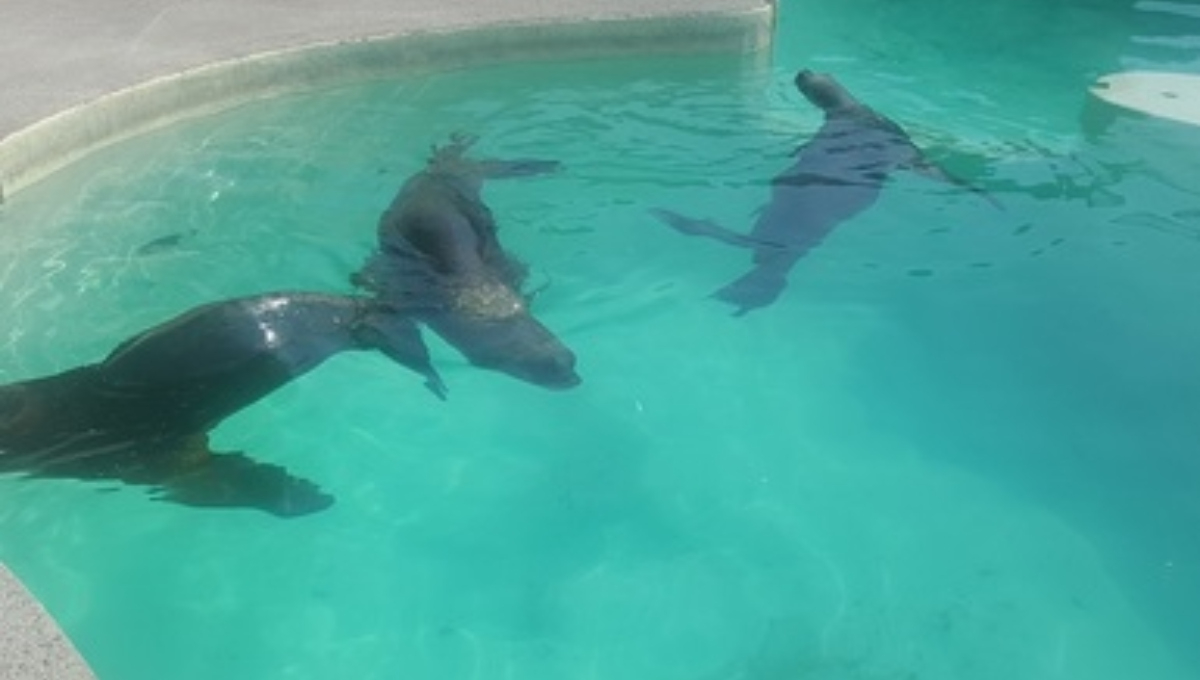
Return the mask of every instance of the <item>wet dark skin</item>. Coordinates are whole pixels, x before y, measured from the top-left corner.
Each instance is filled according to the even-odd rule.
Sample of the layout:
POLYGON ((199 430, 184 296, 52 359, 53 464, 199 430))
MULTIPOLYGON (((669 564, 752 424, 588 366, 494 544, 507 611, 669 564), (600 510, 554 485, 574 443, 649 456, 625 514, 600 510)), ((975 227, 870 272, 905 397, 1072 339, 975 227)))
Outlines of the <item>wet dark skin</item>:
POLYGON ((929 162, 900 126, 860 102, 831 76, 802 69, 795 77, 795 85, 808 101, 823 111, 825 120, 815 136, 797 149, 793 164, 771 180, 771 195, 748 234, 738 233, 708 220, 690 218, 667 208, 651 210, 657 218, 682 233, 709 237, 728 244, 753 250, 753 267, 749 272, 717 291, 713 296, 735 306, 738 316, 773 303, 787 285, 787 276, 793 266, 838 227, 874 204, 889 176, 899 170, 910 170, 933 179, 977 191, 929 162))
POLYGON ((456 137, 447 145, 434 149, 426 168, 406 181, 379 222, 377 233, 379 248, 352 280, 390 304, 405 310, 447 341, 476 366, 497 371, 540 386, 555 389, 571 388, 579 383, 574 354, 528 310, 528 299, 521 291, 527 268, 506 252, 498 240, 496 221, 480 195, 486 179, 527 176, 557 170, 557 162, 537 160, 478 160, 465 157, 475 139, 456 137))
POLYGON ((19 472, 35 476, 109 480, 152 487, 163 500, 196 506, 257 508, 280 516, 304 515, 327 508, 334 500, 310 481, 295 477, 279 466, 255 461, 240 453, 211 453, 206 435, 223 420, 345 350, 376 350, 423 376, 430 391, 445 399, 446 387, 433 367, 417 323, 425 323, 474 363, 552 389, 578 385, 574 354, 531 315, 521 289, 526 269, 500 247, 492 214, 479 196, 484 179, 553 172, 557 162, 469 160, 462 155, 472 141, 459 139, 436 151, 427 169, 407 181, 379 223, 380 250, 354 278, 375 293, 368 297, 285 291, 203 305, 123 342, 103 361, 54 375, 0 386, 0 472, 19 472))
POLYGON ((0 472, 22 472, 32 476, 108 480, 152 487, 163 500, 194 506, 254 508, 287 518, 328 508, 334 499, 309 481, 293 476, 282 467, 256 461, 240 453, 211 453, 206 434, 226 418, 314 368, 332 355, 349 350, 377 350, 424 377, 435 394, 444 395, 444 386, 431 364, 413 321, 376 301, 356 297, 287 292, 224 301, 201 306, 125 341, 100 362, 53 375, 0 386, 0 472))

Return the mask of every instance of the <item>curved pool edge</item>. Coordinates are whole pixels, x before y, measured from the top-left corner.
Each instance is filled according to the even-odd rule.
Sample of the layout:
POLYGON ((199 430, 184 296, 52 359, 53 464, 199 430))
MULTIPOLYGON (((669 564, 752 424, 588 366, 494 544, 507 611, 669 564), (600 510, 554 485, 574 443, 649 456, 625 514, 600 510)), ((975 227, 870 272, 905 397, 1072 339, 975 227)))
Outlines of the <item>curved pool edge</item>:
POLYGON ((125 88, 51 116, 0 139, 0 202, 60 169, 109 144, 188 118, 215 113, 253 100, 373 79, 460 69, 486 63, 670 53, 719 53, 764 54, 772 42, 775 25, 775 2, 766 0, 757 8, 746 10, 620 17, 604 19, 553 20, 405 32, 362 39, 317 43, 208 64, 125 88))
POLYGON ((0 680, 94 680, 95 676, 82 657, 46 610, 11 571, 0 562, 0 680))

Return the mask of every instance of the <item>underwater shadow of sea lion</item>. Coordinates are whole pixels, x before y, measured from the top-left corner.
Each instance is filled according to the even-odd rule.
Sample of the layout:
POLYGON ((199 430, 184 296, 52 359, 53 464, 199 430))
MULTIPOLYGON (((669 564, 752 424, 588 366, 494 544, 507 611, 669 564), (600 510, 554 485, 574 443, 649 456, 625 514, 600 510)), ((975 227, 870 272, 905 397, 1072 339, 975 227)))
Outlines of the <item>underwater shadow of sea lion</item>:
POLYGON ((505 251, 498 240, 496 220, 480 195, 484 180, 555 172, 560 164, 551 160, 470 160, 464 155, 476 139, 456 136, 445 146, 435 147, 426 167, 405 181, 377 227, 378 250, 352 278, 353 282, 417 318, 462 353, 475 366, 500 371, 527 382, 553 389, 567 389, 580 383, 574 353, 529 312, 528 299, 521 291, 528 269, 505 251))
POLYGON ((737 316, 773 303, 787 284, 787 275, 796 262, 838 226, 874 204, 886 180, 895 171, 905 169, 973 191, 999 207, 990 196, 943 171, 927 159, 900 126, 860 102, 831 76, 802 69, 795 77, 795 86, 809 101, 824 112, 824 122, 814 137, 797 149, 793 165, 772 179, 771 199, 761 211, 749 234, 737 233, 711 221, 691 218, 664 208, 651 209, 652 215, 684 234, 706 236, 734 246, 753 250, 753 270, 716 292, 714 296, 737 307, 737 316))
POLYGON ((241 453, 211 453, 206 433, 228 416, 253 403, 341 351, 375 349, 424 376, 435 394, 444 391, 412 320, 364 298, 306 293, 272 293, 203 305, 125 341, 100 362, 50 376, 0 386, 0 473, 22 472, 31 476, 118 481, 155 488, 161 499, 191 506, 256 508, 285 518, 325 510, 334 500, 312 482, 292 476, 284 468, 252 460, 241 453))

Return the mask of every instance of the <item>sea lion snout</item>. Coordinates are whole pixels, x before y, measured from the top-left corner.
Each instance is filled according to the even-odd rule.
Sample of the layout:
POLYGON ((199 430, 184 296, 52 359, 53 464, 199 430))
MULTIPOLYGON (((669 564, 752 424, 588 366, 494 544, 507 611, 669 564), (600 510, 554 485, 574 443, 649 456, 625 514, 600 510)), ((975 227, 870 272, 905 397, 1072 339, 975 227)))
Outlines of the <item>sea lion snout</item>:
POLYGON ((582 381, 575 369, 576 359, 575 354, 554 337, 547 337, 539 341, 527 339, 524 343, 509 345, 502 355, 486 358, 478 364, 501 371, 530 383, 550 389, 568 389, 579 385, 582 381))
POLYGON ((569 389, 581 384, 582 380, 575 369, 576 358, 573 352, 560 345, 556 351, 550 353, 539 373, 539 379, 535 382, 550 389, 569 389))
POLYGON ((576 357, 572 351, 527 312, 500 319, 483 319, 466 315, 444 315, 430 319, 431 326, 466 356, 476 366, 505 373, 520 380, 551 389, 567 389, 580 384, 581 380, 575 369, 576 357))
POLYGON ((800 69, 794 78, 794 85, 802 92, 806 92, 806 90, 812 87, 815 81, 819 79, 819 75, 809 69, 800 69))

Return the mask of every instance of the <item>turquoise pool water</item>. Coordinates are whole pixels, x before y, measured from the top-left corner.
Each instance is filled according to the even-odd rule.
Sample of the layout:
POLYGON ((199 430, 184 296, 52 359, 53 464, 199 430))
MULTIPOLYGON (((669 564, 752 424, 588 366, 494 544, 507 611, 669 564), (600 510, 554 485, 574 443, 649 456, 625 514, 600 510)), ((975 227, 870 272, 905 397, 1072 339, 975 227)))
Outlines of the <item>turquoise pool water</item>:
POLYGON ((508 247, 531 263, 535 283, 548 283, 534 311, 579 354, 583 386, 558 394, 470 367, 444 344, 433 346, 451 397, 438 403, 413 376, 375 355, 344 355, 226 422, 214 435, 216 446, 285 465, 338 496, 330 511, 290 521, 251 511, 196 510, 149 501, 139 489, 0 477, 0 555, 54 612, 102 678, 301 678, 738 680, 1187 679, 1200 676, 1200 502, 1200 314, 1200 213, 1195 185, 1200 132, 1135 118, 1084 126, 1085 87, 1098 75, 1135 66, 1200 72, 1187 36, 1200 34, 1196 13, 1171 3, 1023 2, 996 4, 785 1, 774 64, 714 57, 503 66, 274 100, 137 138, 101 153, 12 198, 0 211, 0 383, 93 362, 130 334, 208 300, 280 288, 349 291, 347 278, 373 246, 375 221, 402 180, 420 167, 430 145, 459 130, 481 134, 481 153, 562 159, 560 175, 495 182, 485 190, 508 247), (915 176, 897 176, 874 205, 801 261, 777 304, 739 319, 707 295, 746 269, 745 253, 672 233, 646 213, 658 205, 747 227, 789 154, 821 121, 789 84, 798 66, 831 71, 951 168, 993 190, 1005 209, 915 176), (174 234, 178 243, 145 253, 141 246, 174 234))

